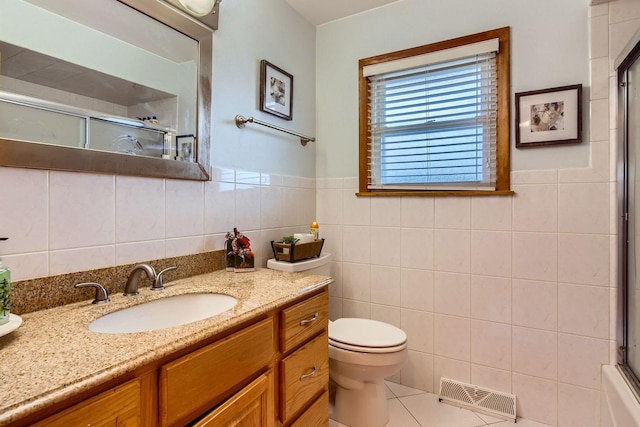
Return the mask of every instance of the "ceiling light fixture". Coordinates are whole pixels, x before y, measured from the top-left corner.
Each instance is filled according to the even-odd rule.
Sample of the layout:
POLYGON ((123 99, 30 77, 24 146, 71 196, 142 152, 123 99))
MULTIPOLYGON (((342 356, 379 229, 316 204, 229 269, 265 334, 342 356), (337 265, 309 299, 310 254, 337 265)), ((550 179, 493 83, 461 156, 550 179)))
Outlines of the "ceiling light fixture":
POLYGON ((185 9, 191 13, 192 15, 200 17, 209 14, 213 9, 216 4, 216 0, 179 0, 179 2, 183 7, 185 9))
POLYGON ((164 0, 192 16, 213 29, 218 30, 219 4, 222 0, 164 0))

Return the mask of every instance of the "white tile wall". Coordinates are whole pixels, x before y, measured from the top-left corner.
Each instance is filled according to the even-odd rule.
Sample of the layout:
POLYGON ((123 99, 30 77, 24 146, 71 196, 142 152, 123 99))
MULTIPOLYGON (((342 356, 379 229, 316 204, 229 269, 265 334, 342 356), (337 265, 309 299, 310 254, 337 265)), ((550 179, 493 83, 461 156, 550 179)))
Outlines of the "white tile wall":
POLYGON ((436 229, 434 236, 434 269, 444 271, 464 273, 469 273, 471 260, 470 247, 471 236, 469 230, 436 229))
POLYGON ((513 326, 512 333, 513 349, 512 347, 513 364, 512 368, 514 372, 552 380, 557 379, 557 332, 513 326))
MULTIPOLYGON (((410 268, 432 270, 434 263, 434 232, 430 229, 421 229, 401 228, 400 240, 401 266, 406 268, 410 268)), ((396 248, 390 248, 390 250, 399 250, 396 248)))
POLYGON ((557 330, 558 319, 558 286, 556 282, 547 282, 513 279, 512 286, 512 324, 516 325, 553 331, 557 330))
POLYGON ((558 422, 558 426, 567 426, 596 427, 600 426, 600 396, 597 390, 583 388, 560 383, 558 390, 558 401, 559 405, 558 422))
POLYGON ((435 292, 434 307, 434 312, 442 314, 446 314, 455 316, 470 317, 471 294, 470 287, 470 275, 437 271, 434 275, 435 292))
MULTIPOLYGON (((63 172, 49 172, 49 246, 50 250, 73 249, 103 245, 113 244, 115 233, 115 180, 113 176, 99 175, 85 175, 63 172)), ((23 183, 16 182, 19 187, 23 183)), ((24 186, 23 191, 29 191, 24 186)))
POLYGON ((434 227, 441 229, 463 229, 468 230, 470 227, 470 198, 465 197, 453 198, 444 197, 435 199, 435 220, 434 227))
POLYGON ((432 313, 414 310, 401 309, 401 326, 407 335, 409 342, 409 349, 419 351, 425 353, 434 353, 434 316, 432 313))
POLYGON ((511 324, 512 312, 512 280, 509 278, 471 275, 471 317, 474 319, 491 321, 511 324))
MULTIPOLYGON (((12 207, 4 212, 0 221, 0 233, 11 238, 0 246, 0 255, 11 268, 14 281, 99 268, 173 256, 193 254, 223 248, 224 234, 235 226, 250 237, 259 265, 266 265, 266 260, 271 257, 270 241, 297 232, 307 232, 309 223, 315 219, 316 199, 315 180, 311 179, 218 168, 214 168, 211 182, 199 182, 9 168, 0 167, 0 180, 3 184, 3 203, 12 207), (293 205, 299 209, 284 209, 293 205)), ((331 231, 321 227, 322 236, 326 231, 330 241, 331 231)))
POLYGON ((512 235, 512 245, 513 249, 512 258, 512 274, 514 278, 549 281, 557 280, 558 252, 558 235, 550 233, 518 233, 514 232, 512 235))
MULTIPOLYGON (((468 362, 470 361, 471 343, 470 339, 471 329, 470 319, 468 318, 436 314, 434 317, 434 354, 449 358, 468 362)), ((410 326, 403 324, 403 328, 410 326)))
POLYGON ((434 274, 432 270, 410 269, 404 268, 400 270, 401 280, 401 290, 400 294, 401 302, 401 307, 425 311, 434 311, 434 274))
POLYGON ((471 273, 477 275, 507 277, 511 277, 511 252, 511 233, 503 231, 471 231, 471 273))
POLYGON ((512 330, 510 325, 506 324, 476 320, 471 320, 471 362, 475 364, 505 370, 512 368, 512 330))
POLYGON ((372 265, 379 265, 400 267, 401 259, 401 248, 397 247, 398 236, 400 235, 400 227, 370 227, 370 246, 371 250, 370 255, 370 261, 372 265))
POLYGON ((2 229, 0 233, 7 234, 0 237, 9 237, 9 230, 24 230, 20 239, 12 238, 3 242, 1 247, 4 248, 4 253, 32 253, 46 251, 49 243, 49 224, 48 220, 49 212, 49 199, 48 182, 49 176, 48 172, 23 169, 0 168, 0 180, 3 184, 2 189, 3 198, 2 229), (21 183, 23 185, 7 185, 13 181, 21 183))
POLYGON ((372 264, 370 270, 370 286, 371 292, 370 297, 372 303, 398 307, 400 307, 401 295, 401 278, 400 269, 396 267, 389 267, 372 264))
POLYGON ((120 176, 116 178, 116 198, 115 202, 116 244, 125 243, 153 241, 163 239, 165 235, 165 181, 156 179, 120 176))
POLYGON ((517 396, 517 406, 516 411, 520 416, 550 425, 557 425, 558 407, 558 382, 517 373, 512 373, 512 393, 517 396))
POLYGON ((512 388, 511 374, 511 370, 502 370, 488 367, 483 365, 471 364, 471 383, 494 390, 498 390, 503 392, 510 393, 512 388))
POLYGON ((175 238, 191 236, 202 236, 204 233, 204 184, 201 182, 188 181, 166 180, 166 238, 175 238))
POLYGON ((513 230, 518 231, 541 232, 556 232, 558 216, 557 188, 556 184, 534 184, 530 185, 519 185, 512 188, 516 193, 513 199, 513 230))
POLYGON ((471 201, 471 229, 478 230, 510 231, 512 228, 512 202, 510 198, 506 197, 486 197, 482 198, 473 198, 471 201))
POLYGON ((560 333, 558 336, 558 380, 565 383, 598 390, 600 384, 600 366, 608 363, 608 344, 607 340, 560 333))
POLYGON ((559 284, 558 289, 558 331, 563 332, 581 335, 596 338, 609 339, 609 288, 566 284, 559 284))
POLYGON ((513 172, 515 197, 451 198, 371 198, 357 198, 346 183, 354 179, 319 181, 317 199, 319 216, 331 238, 327 245, 336 254, 333 273, 342 284, 331 289, 331 317, 354 316, 382 319, 401 326, 408 333, 410 356, 399 377, 403 384, 429 391, 437 391, 441 375, 518 395, 518 415, 550 425, 577 425, 595 413, 593 408, 579 413, 573 391, 591 402, 599 397, 600 365, 609 362, 611 325, 610 318, 611 272, 616 239, 612 237, 610 165, 608 141, 592 145, 592 168, 578 170, 513 172))

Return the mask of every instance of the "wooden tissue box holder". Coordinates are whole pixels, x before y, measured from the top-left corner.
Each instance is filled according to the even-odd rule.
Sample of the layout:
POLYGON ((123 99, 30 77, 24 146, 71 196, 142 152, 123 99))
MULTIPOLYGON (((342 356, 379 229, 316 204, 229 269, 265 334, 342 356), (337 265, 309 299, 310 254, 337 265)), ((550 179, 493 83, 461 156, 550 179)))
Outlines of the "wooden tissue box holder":
POLYGON ((324 239, 320 239, 312 242, 295 244, 287 244, 287 243, 271 241, 271 244, 275 259, 288 262, 295 262, 306 259, 320 256, 322 248, 324 243, 324 239))

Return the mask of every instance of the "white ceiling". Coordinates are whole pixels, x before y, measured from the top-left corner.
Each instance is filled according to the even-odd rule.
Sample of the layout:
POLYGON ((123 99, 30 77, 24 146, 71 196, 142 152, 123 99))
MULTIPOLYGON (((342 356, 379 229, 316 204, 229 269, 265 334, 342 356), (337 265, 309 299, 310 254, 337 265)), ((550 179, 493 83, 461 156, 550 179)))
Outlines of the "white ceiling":
POLYGON ((288 3, 304 17, 314 25, 318 25, 362 12, 389 4, 401 0, 326 0, 322 1, 314 0, 284 0, 288 3))

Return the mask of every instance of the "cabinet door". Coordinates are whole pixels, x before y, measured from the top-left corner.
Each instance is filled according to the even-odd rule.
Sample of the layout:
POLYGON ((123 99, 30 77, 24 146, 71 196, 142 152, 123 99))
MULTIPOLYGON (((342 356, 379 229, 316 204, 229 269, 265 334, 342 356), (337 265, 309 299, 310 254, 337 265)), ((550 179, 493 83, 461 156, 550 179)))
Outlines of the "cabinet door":
POLYGON ((141 379, 136 379, 101 394, 50 417, 34 425, 38 427, 64 427, 75 426, 108 427, 142 426, 141 405, 141 379))
POLYGON ((220 402, 229 394, 231 389, 242 383, 273 363, 275 344, 273 318, 268 318, 221 340, 162 366, 160 370, 159 405, 161 426, 177 426, 195 418, 220 402))
POLYGON ((273 390, 273 372, 270 370, 252 382, 194 425, 192 427, 214 427, 218 426, 231 427, 273 427, 275 424, 273 390))

